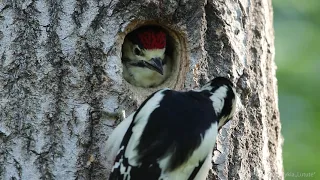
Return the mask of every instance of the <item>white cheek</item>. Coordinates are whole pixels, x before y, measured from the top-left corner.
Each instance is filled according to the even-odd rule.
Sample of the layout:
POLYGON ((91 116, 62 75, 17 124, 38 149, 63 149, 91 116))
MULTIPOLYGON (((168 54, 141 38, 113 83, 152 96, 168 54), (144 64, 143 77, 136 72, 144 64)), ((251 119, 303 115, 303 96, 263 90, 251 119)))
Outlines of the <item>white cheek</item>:
POLYGON ((210 98, 213 103, 213 107, 215 111, 216 115, 219 115, 221 112, 224 105, 224 100, 227 95, 227 90, 229 89, 225 86, 222 86, 216 90, 210 97, 210 98))
POLYGON ((134 59, 147 61, 147 58, 145 56, 133 55, 136 57, 134 59))

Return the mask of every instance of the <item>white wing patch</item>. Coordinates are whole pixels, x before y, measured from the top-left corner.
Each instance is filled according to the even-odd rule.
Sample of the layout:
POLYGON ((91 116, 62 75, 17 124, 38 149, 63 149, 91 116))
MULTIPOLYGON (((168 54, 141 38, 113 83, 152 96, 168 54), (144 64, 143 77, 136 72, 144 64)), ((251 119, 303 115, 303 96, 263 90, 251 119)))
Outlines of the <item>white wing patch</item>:
POLYGON ((124 176, 123 179, 127 179, 130 180, 131 179, 130 175, 131 167, 132 166, 126 167, 122 164, 121 163, 120 171, 123 176, 124 176))
POLYGON ((227 95, 228 87, 225 85, 224 85, 220 87, 215 91, 214 92, 210 97, 210 98, 213 103, 213 105, 216 115, 219 115, 221 112, 224 105, 224 99, 225 99, 227 95))
POLYGON ((128 160, 129 164, 133 166, 137 166, 139 165, 136 158, 137 158, 138 153, 136 149, 136 148, 139 143, 139 138, 140 138, 145 127, 148 121, 150 114, 157 108, 164 95, 163 92, 169 89, 164 89, 162 90, 161 90, 155 94, 154 94, 152 98, 148 100, 145 104, 140 110, 136 116, 134 120, 135 125, 133 126, 132 130, 132 134, 128 143, 127 148, 126 146, 125 157, 129 159, 128 160))
MULTIPOLYGON (((112 166, 112 171, 110 172, 113 172, 115 168, 116 169, 119 168, 121 163, 123 162, 123 161, 122 157, 118 162, 115 162, 113 168, 112 166)), ((124 149, 124 146, 122 146, 117 153, 118 155, 120 152, 121 151, 124 149)))
POLYGON ((107 140, 106 144, 107 160, 109 162, 112 164, 120 150, 121 141, 123 138, 132 121, 134 114, 133 112, 130 116, 129 116, 118 125, 111 134, 107 140))
POLYGON ((210 170, 212 165, 211 161, 212 157, 212 153, 209 153, 205 161, 199 171, 194 179, 195 180, 205 180, 207 178, 209 171, 210 170))
MULTIPOLYGON (((188 179, 191 174, 196 167, 198 166, 200 161, 206 158, 205 162, 204 163, 195 178, 197 180, 202 178, 205 179, 211 166, 211 156, 215 143, 218 128, 217 123, 213 123, 210 128, 206 131, 204 137, 202 138, 202 142, 200 146, 196 149, 188 160, 188 161, 183 164, 178 168, 175 170, 171 172, 162 172, 161 176, 159 179, 163 178, 163 180, 183 180, 188 179)), ((169 156, 168 156, 163 159, 162 159, 158 162, 161 169, 165 169, 171 157, 169 156)))

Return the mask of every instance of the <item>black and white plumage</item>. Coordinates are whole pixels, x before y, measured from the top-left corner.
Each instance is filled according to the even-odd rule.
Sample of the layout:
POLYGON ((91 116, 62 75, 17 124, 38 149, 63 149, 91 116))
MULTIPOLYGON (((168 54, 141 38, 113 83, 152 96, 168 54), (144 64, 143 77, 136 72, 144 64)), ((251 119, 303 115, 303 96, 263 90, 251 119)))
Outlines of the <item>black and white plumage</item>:
POLYGON ((231 82, 227 78, 219 77, 214 79, 197 91, 193 91, 181 92, 168 89, 162 89, 152 94, 149 98, 144 101, 137 111, 124 120, 114 131, 107 141, 108 157, 115 162, 109 180, 139 180, 143 179, 154 180, 205 180, 211 165, 211 161, 212 153, 218 131, 234 114, 236 103, 236 96, 231 82))

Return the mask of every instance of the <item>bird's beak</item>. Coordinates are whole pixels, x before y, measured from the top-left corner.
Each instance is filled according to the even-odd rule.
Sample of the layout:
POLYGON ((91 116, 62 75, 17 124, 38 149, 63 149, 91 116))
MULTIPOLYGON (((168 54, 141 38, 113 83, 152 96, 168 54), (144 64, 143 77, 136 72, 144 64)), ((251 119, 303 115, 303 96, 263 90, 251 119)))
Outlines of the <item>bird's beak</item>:
POLYGON ((162 76, 163 74, 163 70, 162 59, 160 58, 153 58, 149 61, 151 62, 144 61, 147 63, 145 65, 150 69, 155 71, 161 74, 162 76))

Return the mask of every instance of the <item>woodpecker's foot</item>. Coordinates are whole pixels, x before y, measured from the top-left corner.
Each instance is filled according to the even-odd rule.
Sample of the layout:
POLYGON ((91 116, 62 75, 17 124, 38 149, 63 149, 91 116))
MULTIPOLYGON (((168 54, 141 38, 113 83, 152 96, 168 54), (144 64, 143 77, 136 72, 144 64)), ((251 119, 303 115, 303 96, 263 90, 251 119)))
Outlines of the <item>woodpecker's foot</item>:
POLYGON ((212 165, 215 166, 220 165, 224 163, 224 161, 219 163, 215 163, 212 159, 212 165))
POLYGON ((114 123, 111 125, 109 125, 107 126, 114 127, 124 120, 125 118, 125 111, 123 110, 112 112, 110 112, 102 110, 96 110, 91 112, 91 116, 94 121, 98 119, 103 119, 114 120, 114 123))
MULTIPOLYGON (((223 153, 219 150, 218 150, 217 146, 215 146, 213 152, 218 151, 219 153, 223 153)), ((223 163, 215 163, 213 160, 212 163, 215 167, 216 166, 221 164, 223 163)))
POLYGON ((110 119, 110 118, 115 120, 113 124, 112 126, 111 124, 111 127, 115 127, 116 126, 126 118, 125 115, 125 110, 118 110, 120 111, 110 112, 104 111, 103 113, 103 117, 106 118, 110 119))
POLYGON ((220 150, 218 150, 217 146, 215 146, 213 151, 219 151, 217 152, 222 153, 220 150))

